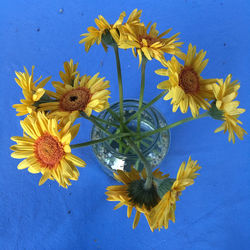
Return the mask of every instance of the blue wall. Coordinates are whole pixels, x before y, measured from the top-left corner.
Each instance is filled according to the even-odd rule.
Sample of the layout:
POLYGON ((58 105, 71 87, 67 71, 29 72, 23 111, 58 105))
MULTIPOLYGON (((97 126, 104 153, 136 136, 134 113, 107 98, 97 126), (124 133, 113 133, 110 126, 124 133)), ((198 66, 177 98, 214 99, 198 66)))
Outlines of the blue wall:
MULTIPOLYGON (((19 171, 16 167, 19 161, 11 158, 9 148, 12 143, 9 138, 14 135, 21 135, 20 121, 11 105, 18 102, 22 95, 20 89, 14 81, 14 70, 23 71, 23 64, 29 68, 35 64, 35 77, 52 75, 54 80, 59 80, 59 72, 62 68, 63 62, 72 58, 79 63, 80 73, 92 75, 97 72, 111 81, 112 102, 118 101, 118 94, 113 51, 105 53, 101 46, 93 46, 86 55, 83 44, 79 46, 80 34, 85 32, 87 27, 94 25, 94 19, 100 13, 112 23, 124 9, 129 14, 134 8, 143 9, 142 20, 146 23, 150 21, 157 22, 160 32, 172 27, 171 35, 181 31, 181 40, 185 42, 183 49, 186 53, 188 43, 196 44, 198 50, 205 49, 210 60, 203 74, 204 78, 225 78, 229 72, 242 83, 238 98, 241 102, 241 107, 246 108, 247 112, 241 116, 244 128, 249 132, 250 86, 250 1, 215 0, 207 1, 190 0, 118 1, 96 0, 88 1, 44 0, 2 1, 0 12, 0 60, 1 89, 0 108, 1 112, 0 179, 0 249, 47 249, 164 249, 249 249, 250 219, 250 150, 249 135, 242 141, 237 140, 235 145, 227 142, 227 135, 212 133, 221 123, 211 119, 200 120, 172 129, 172 142, 169 153, 161 165, 163 171, 176 175, 180 163, 190 155, 199 162, 202 168, 195 184, 186 190, 177 204, 175 225, 170 221, 169 229, 153 233, 149 230, 146 220, 142 217, 136 230, 132 229, 132 219, 127 219, 125 207, 113 212, 114 203, 106 201, 105 188, 109 185, 114 185, 115 181, 103 173, 90 148, 73 150, 75 154, 83 158, 87 163, 87 167, 80 170, 80 178, 67 190, 59 187, 56 182, 48 181, 42 186, 38 187, 40 174, 32 175, 26 171, 19 171)), ((137 61, 130 51, 122 51, 121 56, 125 87, 125 97, 138 98, 140 74, 137 61)), ((147 66, 145 100, 150 100, 160 92, 155 87, 163 78, 154 74, 154 70, 162 67, 159 62, 153 61, 147 66)), ((170 104, 161 100, 156 105, 170 122, 176 121, 186 116, 178 112, 172 114, 170 104)), ((81 121, 82 128, 74 143, 88 140, 91 127, 88 121, 81 121)))

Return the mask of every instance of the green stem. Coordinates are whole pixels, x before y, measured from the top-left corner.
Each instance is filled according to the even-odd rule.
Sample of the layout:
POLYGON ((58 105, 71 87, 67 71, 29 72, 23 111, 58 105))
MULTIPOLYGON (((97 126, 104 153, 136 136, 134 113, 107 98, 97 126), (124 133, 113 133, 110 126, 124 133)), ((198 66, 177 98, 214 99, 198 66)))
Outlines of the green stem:
POLYGON ((75 144, 69 146, 72 148, 77 148, 84 147, 92 145, 103 142, 109 140, 122 137, 128 136, 131 134, 127 133, 120 133, 122 134, 117 134, 109 136, 105 138, 94 140, 83 143, 75 144))
POLYGON ((105 132, 106 134, 111 135, 113 134, 107 130, 100 124, 96 121, 94 116, 90 116, 88 117, 84 112, 80 111, 81 116, 90 121, 96 126, 105 132))
MULTIPOLYGON (((120 120, 119 116, 111 109, 110 108, 108 109, 107 110, 115 120, 119 122, 120 120)), ((128 128, 123 122, 122 127, 123 127, 123 131, 130 132, 133 136, 133 134, 136 135, 137 135, 137 133, 128 128)), ((116 132, 116 133, 120 132, 118 128, 116 132)))
POLYGON ((139 141, 142 140, 144 138, 154 135, 154 134, 162 132, 169 129, 177 126, 190 121, 205 117, 209 116, 208 112, 206 112, 202 114, 195 117, 191 117, 183 119, 179 121, 166 126, 160 128, 152 131, 146 132, 141 134, 141 136, 137 139, 135 139, 139 141))
POLYGON ((120 122, 120 117, 110 108, 107 109, 107 110, 111 115, 117 122, 120 122))
POLYGON ((126 125, 127 124, 131 121, 133 120, 140 114, 149 107, 153 105, 156 102, 168 92, 168 90, 166 90, 164 91, 153 99, 148 103, 139 109, 138 110, 138 111, 131 116, 129 118, 124 124, 126 125))
POLYGON ((95 120, 100 122, 103 123, 104 123, 111 126, 118 128, 121 127, 119 125, 105 120, 95 116, 91 115, 91 118, 95 119, 95 120))
POLYGON ((138 156, 144 165, 146 172, 147 176, 146 181, 144 185, 144 189, 147 190, 151 188, 152 186, 152 182, 153 178, 152 169, 150 165, 147 160, 143 154, 139 149, 135 143, 129 138, 126 139, 129 145, 138 156))
MULTIPOLYGON (((138 110, 140 110, 142 106, 143 102, 144 93, 145 85, 145 72, 147 60, 145 56, 143 56, 141 70, 141 85, 139 101, 139 105, 138 110)), ((137 129, 138 133, 140 132, 141 118, 141 113, 139 113, 137 117, 137 129)))
POLYGON ((123 115, 124 117, 123 110, 123 86, 122 81, 121 68, 119 54, 118 46, 116 45, 113 46, 115 52, 116 60, 117 72, 118 78, 119 92, 119 96, 120 112, 120 121, 122 125, 123 122, 123 115))
MULTIPOLYGON (((111 132, 106 129, 94 119, 94 116, 90 117, 92 116, 89 117, 82 111, 79 113, 85 118, 93 123, 94 125, 102 130, 107 134, 111 136, 114 135, 111 132)), ((128 146, 120 140, 117 140, 118 143, 126 148, 128 146)))
MULTIPOLYGON (((115 52, 116 59, 117 71, 118 79, 119 91, 119 95, 120 113, 120 130, 122 133, 123 129, 123 126, 122 126, 124 118, 123 109, 123 87, 122 82, 121 67, 120 63, 119 52, 117 44, 116 43, 113 47, 115 52)), ((123 144, 119 143, 119 152, 122 152, 122 145, 123 144)))

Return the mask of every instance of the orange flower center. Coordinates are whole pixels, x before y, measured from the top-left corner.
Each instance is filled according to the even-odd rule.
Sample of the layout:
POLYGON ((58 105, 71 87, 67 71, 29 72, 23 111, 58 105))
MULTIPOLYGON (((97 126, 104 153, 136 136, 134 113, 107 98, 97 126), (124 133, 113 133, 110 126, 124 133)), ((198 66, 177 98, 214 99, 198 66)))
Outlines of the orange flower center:
POLYGON ((151 35, 146 34, 144 35, 139 35, 139 40, 141 43, 142 45, 142 40, 145 39, 146 40, 149 47, 153 44, 158 41, 158 39, 154 37, 149 36, 151 35))
POLYGON ((199 79, 197 73, 190 67, 184 67, 181 71, 179 75, 179 85, 184 91, 187 94, 197 93, 199 90, 199 79))
POLYGON ((60 101, 60 106, 62 110, 67 111, 85 110, 85 109, 91 98, 90 90, 84 87, 80 87, 76 89, 74 89, 72 90, 63 95, 60 101))
POLYGON ((63 151, 63 146, 58 140, 58 139, 51 135, 47 133, 38 138, 35 143, 35 155, 37 159, 41 164, 43 167, 52 169, 52 168, 56 167, 62 158, 65 154, 64 149, 63 151))

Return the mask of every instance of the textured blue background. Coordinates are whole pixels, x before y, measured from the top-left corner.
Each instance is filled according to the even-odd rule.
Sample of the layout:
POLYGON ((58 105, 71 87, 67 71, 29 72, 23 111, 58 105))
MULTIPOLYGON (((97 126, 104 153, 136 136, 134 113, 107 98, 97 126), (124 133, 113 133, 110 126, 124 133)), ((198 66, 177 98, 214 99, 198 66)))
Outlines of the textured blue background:
MULTIPOLYGON (((241 118, 245 129, 250 132, 249 100, 250 96, 250 36, 250 5, 248 0, 229 1, 217 0, 206 1, 190 0, 119 1, 95 0, 90 1, 76 0, 69 1, 63 0, 43 1, 25 0, 1 1, 0 18, 0 61, 1 89, 0 108, 1 112, 0 179, 0 249, 39 249, 189 249, 249 249, 250 221, 250 196, 249 135, 242 141, 237 140, 235 145, 227 142, 227 136, 212 132, 221 123, 207 118, 172 129, 172 140, 169 153, 161 165, 162 170, 175 176, 180 163, 191 155, 193 159, 197 159, 202 167, 195 184, 186 190, 177 205, 175 225, 171 221, 168 231, 151 233, 143 215, 136 230, 132 229, 132 219, 127 219, 125 207, 113 212, 114 203, 106 201, 105 188, 116 182, 102 172, 90 148, 73 150, 75 154, 83 158, 88 164, 86 168, 80 170, 80 178, 67 190, 59 187, 56 182, 48 181, 42 187, 38 187, 40 174, 32 175, 26 171, 18 171, 16 167, 19 161, 10 158, 10 137, 22 133, 16 113, 10 106, 17 103, 22 96, 20 89, 14 81, 14 70, 23 71, 23 64, 30 70, 32 65, 36 66, 35 77, 52 75, 54 80, 59 80, 58 72, 62 69, 63 62, 72 58, 79 63, 80 73, 94 75, 97 71, 111 81, 112 103, 118 100, 115 62, 113 52, 105 53, 101 46, 93 46, 87 55, 83 46, 78 44, 80 34, 85 32, 87 27, 94 25, 94 19, 100 13, 112 23, 124 9, 128 14, 135 8, 143 9, 142 21, 147 22, 151 20, 158 23, 158 29, 162 32, 168 28, 173 27, 171 34, 181 32, 181 38, 185 43, 183 49, 186 53, 189 41, 200 49, 205 49, 210 61, 202 76, 224 78, 230 73, 242 83, 238 98, 242 107, 248 110, 241 118)), ((125 97, 138 98, 140 74, 138 70, 138 62, 129 51, 121 51, 121 57, 125 88, 125 97)), ((145 100, 150 100, 159 93, 155 86, 163 78, 154 74, 154 70, 160 68, 160 62, 154 61, 147 66, 145 100)), ((185 117, 179 112, 172 114, 170 104, 161 100, 156 105, 171 123, 185 117)), ((86 121, 81 121, 82 127, 75 143, 89 139, 91 125, 86 121)))

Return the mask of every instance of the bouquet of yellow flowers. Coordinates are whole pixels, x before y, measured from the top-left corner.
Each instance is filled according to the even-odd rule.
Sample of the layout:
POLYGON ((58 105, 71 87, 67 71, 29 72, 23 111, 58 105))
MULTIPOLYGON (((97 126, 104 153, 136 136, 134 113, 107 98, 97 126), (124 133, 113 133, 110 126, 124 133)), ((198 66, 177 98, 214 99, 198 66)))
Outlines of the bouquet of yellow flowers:
MULTIPOLYGON (((167 144, 162 141, 160 143, 161 150, 152 157, 152 144, 156 138, 169 136, 169 129, 190 121, 208 116, 223 122, 214 132, 228 131, 228 140, 235 143, 235 135, 241 140, 246 132, 240 125, 239 117, 245 110, 239 107, 239 101, 235 101, 240 85, 237 79, 233 81, 230 73, 225 80, 216 78, 204 79, 201 75, 208 62, 205 50, 196 51, 196 46, 189 44, 187 54, 181 51, 182 42, 179 42, 179 33, 168 37, 171 28, 160 34, 156 28, 156 23, 145 25, 140 19, 142 11, 135 9, 125 21, 126 13, 122 12, 115 24, 111 24, 100 14, 95 21, 97 27, 88 27, 87 32, 81 35, 83 39, 79 43, 84 43, 86 52, 95 44, 101 44, 106 52, 110 46, 114 50, 117 68, 119 95, 119 102, 116 110, 108 101, 110 97, 109 82, 97 72, 94 76, 82 75, 78 70, 78 63, 74 63, 72 59, 64 64, 64 71, 59 72, 61 81, 51 81, 56 91, 44 90, 45 85, 50 81, 51 77, 34 79, 34 65, 30 74, 24 66, 24 72, 16 72, 16 82, 22 89, 24 97, 19 104, 13 105, 17 112, 17 116, 27 116, 20 123, 23 130, 23 136, 14 136, 10 138, 17 144, 12 146, 12 158, 25 159, 18 164, 18 169, 28 169, 29 173, 42 173, 39 185, 44 184, 48 179, 57 181, 62 187, 66 188, 71 184, 70 180, 78 180, 79 174, 77 167, 86 167, 85 161, 71 153, 72 149, 91 145, 96 146, 106 142, 109 148, 102 152, 102 157, 109 158, 111 149, 127 158, 131 155, 136 155, 126 169, 122 160, 108 163, 117 167, 112 169, 114 177, 121 184, 107 187, 107 200, 120 202, 114 207, 127 206, 127 217, 131 216, 134 207, 136 211, 132 228, 137 226, 142 212, 145 216, 151 230, 168 228, 169 220, 175 221, 175 208, 182 191, 188 186, 192 185, 201 167, 191 157, 180 165, 176 178, 171 178, 155 167, 160 163, 167 151, 167 144), (126 101, 123 97, 123 89, 122 76, 119 55, 119 49, 132 49, 133 55, 139 58, 139 66, 141 70, 141 81, 140 94, 136 109, 128 110, 125 106, 126 101), (192 116, 170 124, 162 123, 157 127, 149 126, 145 120, 146 114, 153 104, 162 98, 171 102, 173 113, 179 109, 184 114, 190 109, 192 116), (143 99, 145 88, 145 75, 146 65, 153 59, 159 61, 163 67, 154 72, 164 78, 157 86, 162 92, 146 104, 143 99), (77 144, 70 143, 77 136, 80 124, 73 125, 81 116, 94 124, 95 129, 93 133, 92 140, 77 144), (92 115, 93 111, 102 113, 98 116, 92 115), (172 56, 170 60, 165 59, 167 54, 172 56), (110 116, 103 116, 103 111, 110 116)), ((104 149, 96 148, 97 158, 99 153, 104 149)))

